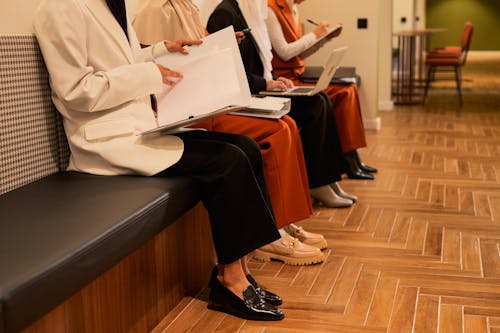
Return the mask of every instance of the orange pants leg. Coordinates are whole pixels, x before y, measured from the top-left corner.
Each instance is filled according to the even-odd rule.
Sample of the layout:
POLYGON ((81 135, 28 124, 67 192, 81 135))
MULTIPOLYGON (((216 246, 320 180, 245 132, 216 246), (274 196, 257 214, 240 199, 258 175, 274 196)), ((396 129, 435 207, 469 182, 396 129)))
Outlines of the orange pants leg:
POLYGON ((309 192, 309 188, 299 132, 295 123, 290 117, 286 116, 279 120, 247 117, 232 115, 226 115, 217 117, 196 125, 195 127, 202 127, 208 130, 246 135, 252 138, 259 144, 263 158, 265 175, 278 228, 282 228, 287 225, 308 218, 312 213, 312 209, 309 192))

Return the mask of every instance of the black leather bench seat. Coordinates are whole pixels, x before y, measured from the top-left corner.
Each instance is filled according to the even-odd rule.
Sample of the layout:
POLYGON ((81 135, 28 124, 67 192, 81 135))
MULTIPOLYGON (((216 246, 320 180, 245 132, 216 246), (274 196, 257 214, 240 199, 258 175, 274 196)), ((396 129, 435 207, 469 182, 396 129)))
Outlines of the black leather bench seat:
POLYGON ((96 176, 72 172, 59 172, 0 196, 0 271, 0 321, 0 332, 14 332, 20 330, 52 309, 150 239, 196 204, 200 199, 199 187, 191 179, 130 176, 96 176))

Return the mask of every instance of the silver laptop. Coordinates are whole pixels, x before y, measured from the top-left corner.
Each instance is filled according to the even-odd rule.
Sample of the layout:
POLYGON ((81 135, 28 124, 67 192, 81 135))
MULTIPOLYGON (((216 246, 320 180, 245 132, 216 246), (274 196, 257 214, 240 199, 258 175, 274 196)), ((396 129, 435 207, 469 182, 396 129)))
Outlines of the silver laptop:
POLYGON ((258 94, 277 96, 311 96, 316 94, 322 91, 327 88, 331 81, 337 69, 340 65, 342 59, 348 47, 344 46, 339 48, 334 49, 330 55, 318 80, 315 86, 296 86, 288 90, 282 91, 262 91, 258 94))
POLYGON ((162 134, 175 133, 192 129, 190 128, 186 128, 186 126, 192 125, 200 122, 217 116, 226 114, 231 112, 235 112, 247 108, 247 106, 228 106, 223 108, 207 113, 197 116, 192 116, 188 118, 172 123, 157 127, 147 131, 140 133, 140 135, 157 134, 162 134))

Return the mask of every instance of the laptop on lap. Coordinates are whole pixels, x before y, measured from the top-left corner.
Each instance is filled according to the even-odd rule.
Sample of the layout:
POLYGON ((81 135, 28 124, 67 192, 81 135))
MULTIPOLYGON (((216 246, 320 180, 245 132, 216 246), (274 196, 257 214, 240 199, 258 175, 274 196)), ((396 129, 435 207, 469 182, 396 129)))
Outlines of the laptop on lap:
POLYGON ((343 47, 337 48, 332 51, 315 86, 296 86, 290 89, 283 91, 262 91, 258 93, 264 95, 281 96, 312 96, 322 91, 327 88, 331 81, 337 69, 340 65, 342 59, 348 47, 347 46, 343 47))

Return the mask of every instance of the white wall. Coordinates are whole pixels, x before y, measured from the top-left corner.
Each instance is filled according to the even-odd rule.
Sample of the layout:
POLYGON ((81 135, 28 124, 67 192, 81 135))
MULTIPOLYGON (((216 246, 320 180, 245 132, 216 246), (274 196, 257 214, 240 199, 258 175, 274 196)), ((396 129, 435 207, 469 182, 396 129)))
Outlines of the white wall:
POLYGON ((393 11, 393 0, 380 0, 379 16, 380 16, 379 34, 378 51, 379 58, 378 75, 378 109, 381 111, 388 111, 393 109, 394 105, 392 98, 392 38, 392 19, 385 19, 392 16, 390 15, 393 11))
POLYGON ((415 0, 415 4, 414 6, 415 10, 415 14, 416 20, 418 16, 418 21, 416 21, 415 26, 416 29, 424 29, 426 26, 426 0, 415 0))
MULTIPOLYGON (((342 34, 312 56, 305 61, 309 65, 319 65, 326 56, 331 48, 336 46, 347 45, 349 49, 342 62, 342 66, 355 66, 358 74, 362 77, 359 92, 360 101, 366 128, 375 129, 380 128, 380 119, 378 115, 378 92, 379 80, 378 76, 379 62, 379 31, 381 27, 380 12, 381 4, 385 0, 351 0, 347 2, 342 0, 306 0, 300 6, 300 14, 303 21, 309 18, 317 22, 324 20, 334 23, 342 21, 344 28, 342 34), (368 24, 368 29, 357 29, 357 18, 367 18, 368 24)), ((305 22, 305 32, 310 31, 313 27, 305 22)), ((386 17, 392 17, 388 12, 386 17)))
MULTIPOLYGON (((41 0, 0 0, 0 34, 29 34, 33 33, 33 29, 32 24, 34 15, 37 8, 41 2, 41 0)), ((135 12, 141 0, 126 0, 127 7, 131 13, 135 12)), ((67 0, 59 0, 63 2, 67 0)))
POLYGON ((0 0, 0 34, 28 34, 33 32, 32 23, 35 10, 38 6, 40 0, 0 0))
POLYGON ((393 7, 393 21, 394 33, 403 30, 410 30, 415 28, 414 24, 415 22, 414 18, 415 16, 415 5, 414 0, 394 0, 393 7), (407 22, 402 22, 403 17, 407 22))

